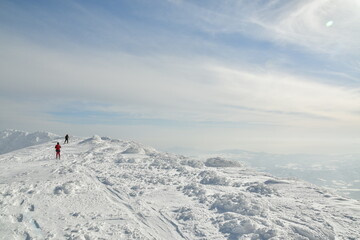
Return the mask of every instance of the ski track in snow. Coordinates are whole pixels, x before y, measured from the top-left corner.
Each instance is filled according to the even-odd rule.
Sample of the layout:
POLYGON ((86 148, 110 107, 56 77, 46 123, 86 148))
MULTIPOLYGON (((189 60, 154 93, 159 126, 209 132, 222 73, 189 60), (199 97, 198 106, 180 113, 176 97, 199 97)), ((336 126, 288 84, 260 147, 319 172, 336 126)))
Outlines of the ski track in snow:
POLYGON ((159 152, 153 149, 133 142, 117 140, 95 136, 89 139, 73 138, 70 143, 62 145, 61 160, 55 160, 54 140, 49 142, 0 155, 0 239, 8 240, 15 239, 135 239, 139 240, 146 239, 192 239, 196 240, 215 239, 252 239, 270 239, 274 240, 283 239, 309 240, 330 239, 360 239, 360 201, 341 197, 324 189, 301 181, 289 179, 278 179, 268 174, 255 172, 236 163, 222 159, 210 159, 206 163, 182 156, 159 152))

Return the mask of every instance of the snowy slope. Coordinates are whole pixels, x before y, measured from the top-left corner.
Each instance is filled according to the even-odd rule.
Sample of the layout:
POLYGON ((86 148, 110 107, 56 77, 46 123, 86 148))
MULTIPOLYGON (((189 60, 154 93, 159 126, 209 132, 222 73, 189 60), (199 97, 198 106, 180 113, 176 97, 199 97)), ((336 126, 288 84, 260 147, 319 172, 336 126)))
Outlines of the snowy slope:
POLYGON ((340 239, 360 239, 360 201, 340 197, 308 183, 286 179, 278 179, 270 175, 252 171, 237 163, 219 158, 210 159, 205 162, 167 153, 163 153, 136 143, 94 136, 88 139, 74 139, 68 144, 62 146, 62 160, 55 160, 54 141, 52 141, 0 155, 0 239, 136 239, 192 239, 196 240, 217 239, 295 239, 299 240, 340 239))
POLYGON ((341 195, 360 200, 360 154, 327 155, 325 154, 274 154, 254 152, 239 150, 226 150, 210 153, 211 152, 197 154, 196 158, 201 160, 216 156, 220 156, 227 159, 239 161, 259 171, 263 171, 279 177, 290 178, 298 178, 317 185, 335 190, 341 195))
POLYGON ((23 148, 43 143, 52 140, 60 138, 60 137, 54 134, 46 132, 38 132, 30 133, 22 131, 16 130, 11 130, 7 129, 7 130, 0 131, 0 154, 8 153, 9 152, 23 148))

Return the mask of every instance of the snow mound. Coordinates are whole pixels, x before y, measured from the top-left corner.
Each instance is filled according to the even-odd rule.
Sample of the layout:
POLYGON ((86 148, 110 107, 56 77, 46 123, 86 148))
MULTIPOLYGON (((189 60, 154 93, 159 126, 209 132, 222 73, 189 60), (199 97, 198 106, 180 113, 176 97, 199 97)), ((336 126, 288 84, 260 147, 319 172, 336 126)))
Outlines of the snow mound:
POLYGON ((87 145, 93 147, 97 146, 98 147, 111 145, 112 147, 106 148, 106 152, 112 153, 114 151, 119 153, 120 159, 116 160, 119 164, 120 163, 124 160, 122 156, 122 154, 127 154, 132 155, 130 154, 151 155, 155 155, 159 152, 153 148, 144 146, 138 143, 131 141, 125 141, 117 139, 113 139, 108 137, 101 137, 97 135, 95 135, 92 137, 79 142, 80 145, 87 145), (120 153, 118 151, 121 149, 120 153))
POLYGON ((270 195, 275 193, 277 192, 273 189, 269 187, 264 184, 260 183, 256 183, 248 187, 247 188, 246 190, 253 193, 257 193, 263 195, 270 196, 270 195))
POLYGON ((4 130, 0 132, 0 154, 2 154, 28 147, 40 144, 54 140, 60 138, 60 136, 47 132, 40 132, 40 131, 32 133, 16 130, 4 130))
POLYGON ((265 208, 255 201, 251 201, 251 198, 242 193, 236 193, 234 194, 228 194, 220 195, 218 194, 214 195, 216 201, 212 204, 211 209, 216 209, 219 213, 230 212, 239 213, 243 215, 253 216, 260 215, 265 215, 264 212, 266 208, 265 208))
POLYGON ((203 198, 205 196, 206 192, 206 190, 199 185, 194 183, 192 183, 183 187, 183 193, 188 196, 190 197, 195 196, 199 198, 203 198))
POLYGON ((130 146, 123 151, 122 153, 125 154, 145 154, 145 150, 142 148, 138 146, 132 145, 134 146, 130 146))
POLYGON ((226 178, 227 177, 222 177, 218 175, 215 171, 202 171, 201 173, 200 171, 199 177, 201 177, 201 181, 200 182, 201 184, 212 185, 221 185, 225 186, 230 184, 226 178))
POLYGON ((245 239, 257 240, 278 239, 276 238, 272 238, 277 236, 277 230, 262 226, 255 221, 249 218, 245 217, 236 217, 236 218, 226 221, 220 225, 220 231, 223 233, 229 234, 230 235, 230 239, 245 239), (241 237, 246 236, 245 238, 241 237))
POLYGON ((180 207, 180 208, 174 211, 174 212, 178 213, 176 217, 177 220, 181 220, 185 221, 192 220, 195 218, 191 208, 189 207, 180 207))
POLYGON ((204 167, 204 163, 203 162, 199 160, 189 159, 183 159, 180 163, 183 165, 189 166, 193 168, 202 168, 204 167))
POLYGON ((96 135, 93 136, 93 137, 86 139, 78 143, 81 144, 98 144, 102 142, 103 140, 100 136, 96 135))
POLYGON ((78 191, 82 189, 82 188, 81 184, 77 181, 69 181, 59 186, 56 186, 54 189, 53 193, 56 195, 67 194, 78 193, 78 191))
POLYGON ((130 142, 126 142, 126 144, 122 145, 126 147, 122 153, 123 154, 140 154, 152 156, 154 156, 159 153, 158 152, 157 150, 151 147, 145 146, 141 144, 132 141, 130 142))
POLYGON ((228 160, 218 157, 214 158, 208 158, 205 163, 205 166, 210 167, 241 167, 241 164, 235 161, 229 160, 228 160))

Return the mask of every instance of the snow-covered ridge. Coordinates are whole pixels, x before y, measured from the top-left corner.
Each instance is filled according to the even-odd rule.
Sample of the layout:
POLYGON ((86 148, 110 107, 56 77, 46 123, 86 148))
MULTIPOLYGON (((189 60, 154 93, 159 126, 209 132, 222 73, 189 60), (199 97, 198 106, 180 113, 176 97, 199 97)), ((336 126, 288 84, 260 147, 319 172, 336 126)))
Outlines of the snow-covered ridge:
POLYGON ((134 239, 139 240, 148 239, 167 240, 174 239, 215 240, 228 239, 268 240, 290 239, 299 240, 356 239, 360 239, 360 205, 358 201, 342 197, 310 184, 292 179, 278 179, 268 174, 255 172, 235 162, 220 158, 213 158, 203 161, 168 153, 163 153, 138 143, 96 136, 86 139, 71 139, 69 144, 63 144, 61 160, 55 160, 54 145, 51 141, 0 156, 0 204, 2 210, 0 214, 0 239, 134 239))
POLYGON ((0 131, 0 154, 8 153, 9 152, 27 147, 46 142, 59 138, 60 137, 56 135, 51 133, 45 132, 40 132, 40 131, 32 133, 24 132, 25 131, 13 130, 8 129, 6 130, 0 131))

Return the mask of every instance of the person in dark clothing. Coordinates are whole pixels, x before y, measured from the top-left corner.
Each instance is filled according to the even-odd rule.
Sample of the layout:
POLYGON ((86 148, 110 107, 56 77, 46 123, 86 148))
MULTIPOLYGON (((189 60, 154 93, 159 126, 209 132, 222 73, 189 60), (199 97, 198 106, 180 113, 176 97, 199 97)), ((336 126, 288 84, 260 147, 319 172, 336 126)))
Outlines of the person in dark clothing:
POLYGON ((69 143, 69 136, 70 135, 66 134, 64 144, 67 143, 69 143))
POLYGON ((61 147, 58 141, 56 147, 55 145, 56 155, 56 159, 58 159, 59 158, 60 160, 60 149, 61 147))

